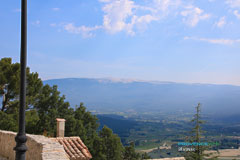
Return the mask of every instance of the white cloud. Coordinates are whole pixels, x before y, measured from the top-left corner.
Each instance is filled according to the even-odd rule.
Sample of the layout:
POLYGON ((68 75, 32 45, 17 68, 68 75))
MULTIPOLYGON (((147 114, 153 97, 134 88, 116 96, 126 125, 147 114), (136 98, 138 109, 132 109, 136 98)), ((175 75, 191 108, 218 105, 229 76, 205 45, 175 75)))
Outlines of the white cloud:
POLYGON ((195 7, 191 5, 186 7, 185 6, 185 10, 181 12, 181 15, 186 18, 183 19, 183 20, 186 24, 192 27, 196 26, 199 22, 201 20, 205 20, 209 18, 210 18, 210 14, 205 14, 203 10, 197 7, 195 7))
MULTIPOLYGON (((111 1, 107 0, 109 1, 104 0, 105 3, 108 2, 103 8, 104 13, 105 13, 103 21, 103 27, 110 33, 114 33, 125 30, 130 33, 131 32, 129 29, 130 21, 129 24, 125 21, 129 18, 133 15, 133 10, 135 7, 134 2, 130 0, 125 0, 111 1)), ((103 2, 103 0, 100 1, 103 2)))
POLYGON ((236 10, 235 9, 234 14, 238 19, 240 19, 240 13, 236 10))
POLYGON ((146 15, 137 17, 138 16, 133 17, 133 20, 132 20, 135 24, 139 23, 137 24, 142 23, 150 23, 152 21, 157 20, 159 19, 149 14, 146 15))
POLYGON ((40 25, 40 21, 38 20, 35 21, 31 23, 31 24, 35 26, 39 26, 40 25))
POLYGON ((152 15, 148 14, 141 16, 137 16, 135 15, 133 16, 130 24, 127 24, 127 33, 131 35, 133 35, 136 33, 133 31, 134 27, 136 27, 140 30, 145 30, 147 26, 147 24, 152 23, 150 22, 159 20, 158 18, 152 15))
POLYGON ((181 4, 182 3, 181 0, 153 0, 154 2, 154 4, 158 10, 166 12, 168 12, 171 7, 179 7, 181 4))
POLYGON ((230 7, 235 8, 240 8, 240 0, 226 0, 226 3, 230 5, 230 7))
POLYGON ((221 17, 217 23, 215 24, 217 27, 222 28, 226 23, 226 17, 224 16, 225 17, 221 17))
POLYGON ((202 20, 208 19, 211 15, 204 13, 204 11, 197 7, 188 4, 192 2, 185 2, 181 0, 148 0, 142 1, 145 3, 139 4, 135 4, 140 1, 128 0, 97 0, 103 4, 102 11, 104 12, 103 17, 102 24, 94 27, 87 27, 83 26, 77 27, 72 23, 65 25, 61 25, 69 32, 77 34, 81 34, 85 37, 92 37, 92 32, 100 28, 104 29, 106 31, 111 34, 114 34, 120 32, 125 32, 129 35, 135 35, 137 31, 142 31, 146 30, 149 24, 154 21, 160 21, 164 18, 171 15, 178 16, 180 11, 180 15, 184 17, 183 21, 188 25, 194 27, 202 20))
POLYGON ((132 0, 98 0, 101 2, 106 3, 102 9, 104 13, 103 26, 104 29, 108 32, 112 34, 123 31, 130 35, 134 35, 136 31, 134 30, 138 29, 143 30, 141 29, 146 29, 147 25, 153 21, 158 21, 163 17, 167 15, 170 8, 178 7, 181 3, 181 0, 154 0, 150 1, 152 2, 150 6, 146 5, 138 5, 132 0))
POLYGON ((59 8, 52 8, 53 11, 59 11, 61 9, 59 8))
POLYGON ((93 31, 97 30, 101 28, 100 26, 88 27, 84 26, 80 26, 78 27, 73 24, 74 23, 70 23, 65 25, 64 24, 64 28, 67 32, 75 34, 81 34, 84 38, 88 38, 93 36, 92 30, 93 31))
POLYGON ((214 39, 204 38, 188 37, 184 37, 184 40, 192 40, 201 41, 214 44, 230 45, 237 43, 240 43, 240 39, 222 39, 224 38, 220 39, 214 39))

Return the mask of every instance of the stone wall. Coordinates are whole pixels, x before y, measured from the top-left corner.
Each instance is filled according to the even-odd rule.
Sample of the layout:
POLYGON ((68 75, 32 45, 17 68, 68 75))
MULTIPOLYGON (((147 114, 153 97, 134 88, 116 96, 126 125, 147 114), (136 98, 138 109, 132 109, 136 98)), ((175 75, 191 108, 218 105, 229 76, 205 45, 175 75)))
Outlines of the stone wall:
MULTIPOLYGON (((39 135, 33 135, 27 134, 27 139, 28 139, 26 144, 28 148, 28 150, 26 153, 26 160, 69 160, 64 150, 63 146, 56 142, 46 137, 39 135)), ((15 160, 15 152, 13 149, 16 145, 15 139, 16 133, 14 132, 0 130, 0 156, 7 158, 9 160, 15 160)))

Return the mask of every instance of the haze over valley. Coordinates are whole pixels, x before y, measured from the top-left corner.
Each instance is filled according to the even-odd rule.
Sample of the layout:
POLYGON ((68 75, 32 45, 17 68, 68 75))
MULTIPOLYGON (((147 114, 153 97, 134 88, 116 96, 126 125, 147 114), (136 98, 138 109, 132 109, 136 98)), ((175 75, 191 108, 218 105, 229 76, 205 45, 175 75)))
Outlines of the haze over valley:
POLYGON ((99 79, 86 78, 67 78, 63 79, 53 79, 44 81, 45 84, 53 85, 57 85, 62 94, 66 95, 66 100, 70 102, 71 106, 73 107, 81 102, 85 103, 89 110, 101 113, 110 113, 123 112, 131 114, 138 113, 138 114, 161 113, 176 114, 176 116, 181 116, 181 114, 194 112, 194 107, 200 102, 202 105, 202 112, 206 114, 211 114, 217 116, 228 116, 240 113, 240 103, 239 99, 240 95, 240 86, 228 85, 204 84, 175 83, 173 82, 160 82, 125 80, 99 79))

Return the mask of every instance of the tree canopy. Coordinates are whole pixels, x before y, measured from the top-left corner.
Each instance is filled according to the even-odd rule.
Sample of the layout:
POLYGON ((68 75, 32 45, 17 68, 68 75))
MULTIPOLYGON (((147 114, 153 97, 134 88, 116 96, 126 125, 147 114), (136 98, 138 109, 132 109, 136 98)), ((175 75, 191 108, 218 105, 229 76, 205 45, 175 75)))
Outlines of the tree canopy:
MULTIPOLYGON (((188 141, 191 143, 196 143, 200 144, 200 143, 203 138, 202 138, 204 133, 206 133, 207 132, 202 129, 202 124, 206 123, 206 121, 203 121, 201 118, 201 105, 199 102, 198 105, 196 107, 196 113, 191 121, 194 126, 190 132, 190 136, 187 137, 187 141, 188 141)), ((192 147, 194 147, 194 151, 190 151, 185 153, 185 156, 186 160, 202 160, 207 158, 205 157, 211 157, 212 160, 217 159, 218 156, 214 156, 211 153, 207 154, 203 151, 205 151, 210 148, 209 147, 209 146, 200 145, 196 145, 192 147)))

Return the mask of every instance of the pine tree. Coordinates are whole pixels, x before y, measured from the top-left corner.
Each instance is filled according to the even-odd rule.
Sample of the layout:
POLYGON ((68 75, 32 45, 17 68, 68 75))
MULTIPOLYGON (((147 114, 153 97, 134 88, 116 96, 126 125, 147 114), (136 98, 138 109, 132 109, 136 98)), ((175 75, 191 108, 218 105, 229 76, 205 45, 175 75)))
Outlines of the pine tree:
MULTIPOLYGON (((12 63, 12 59, 10 58, 2 58, 0 61, 0 97, 2 97, 2 100, 1 111, 9 113, 13 113, 16 112, 17 103, 18 103, 20 83, 20 64, 18 63, 12 63)), ((27 109, 34 105, 35 99, 39 92, 43 84, 37 73, 30 73, 30 68, 27 68, 27 94, 26 92, 27 97, 26 99, 27 105, 27 109)))
POLYGON ((146 152, 144 153, 137 153, 135 150, 135 146, 134 142, 130 142, 130 145, 129 146, 125 146, 124 153, 124 160, 138 160, 151 159, 151 158, 146 152))
POLYGON ((125 146, 124 156, 124 160, 136 160, 140 159, 140 154, 136 153, 135 150, 135 146, 134 142, 131 142, 129 146, 125 146))
MULTIPOLYGON (((205 133, 207 132, 202 129, 202 124, 204 124, 207 122, 202 120, 201 119, 201 113, 200 115, 201 110, 200 109, 201 105, 199 102, 198 105, 196 107, 196 113, 191 121, 194 125, 194 126, 190 132, 190 136, 188 138, 187 136, 187 141, 191 143, 195 143, 200 144, 202 139, 203 133, 205 133)), ((211 156, 211 154, 207 154, 203 152, 210 148, 208 147, 210 146, 199 145, 195 145, 193 146, 195 150, 193 151, 187 151, 185 154, 185 156, 186 160, 202 160, 206 158, 207 157, 211 156)), ((211 159, 217 159, 217 156, 216 156, 211 159)))
POLYGON ((102 140, 103 153, 106 155, 106 160, 122 160, 123 158, 123 153, 124 149, 121 142, 120 138, 115 134, 113 134, 112 130, 106 126, 104 126, 100 132, 99 135, 102 140))

